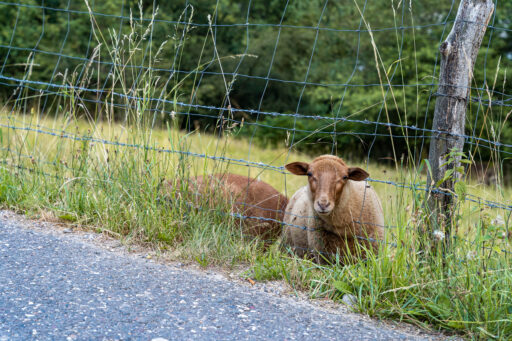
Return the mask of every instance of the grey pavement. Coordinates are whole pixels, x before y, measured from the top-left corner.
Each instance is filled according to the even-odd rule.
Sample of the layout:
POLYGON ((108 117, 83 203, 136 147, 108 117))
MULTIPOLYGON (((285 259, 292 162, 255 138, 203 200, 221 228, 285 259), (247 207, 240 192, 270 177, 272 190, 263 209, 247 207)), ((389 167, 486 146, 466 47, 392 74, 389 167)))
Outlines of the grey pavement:
POLYGON ((212 275, 110 251, 86 240, 80 240, 68 234, 57 234, 26 228, 12 219, 1 219, 0 224, 0 340, 149 340, 160 337, 170 340, 419 340, 435 338, 422 332, 414 333, 367 319, 358 318, 358 314, 347 314, 327 309, 288 297, 280 297, 212 275))

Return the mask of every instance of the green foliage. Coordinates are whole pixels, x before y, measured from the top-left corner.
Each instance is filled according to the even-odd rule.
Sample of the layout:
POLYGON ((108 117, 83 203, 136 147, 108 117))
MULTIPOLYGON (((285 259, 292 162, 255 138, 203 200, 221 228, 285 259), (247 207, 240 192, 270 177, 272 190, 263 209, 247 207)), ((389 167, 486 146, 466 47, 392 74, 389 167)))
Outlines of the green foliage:
MULTIPOLYGON (((442 179, 438 180, 434 187, 439 187, 443 183, 452 178, 461 179, 465 173, 464 168, 461 164, 471 164, 471 161, 467 159, 465 152, 461 152, 456 148, 452 148, 443 158, 443 162, 439 167, 446 167, 447 169, 442 179)), ((459 190, 463 190, 465 187, 463 184, 459 185, 459 190)), ((459 180, 458 183, 462 183, 459 180)))

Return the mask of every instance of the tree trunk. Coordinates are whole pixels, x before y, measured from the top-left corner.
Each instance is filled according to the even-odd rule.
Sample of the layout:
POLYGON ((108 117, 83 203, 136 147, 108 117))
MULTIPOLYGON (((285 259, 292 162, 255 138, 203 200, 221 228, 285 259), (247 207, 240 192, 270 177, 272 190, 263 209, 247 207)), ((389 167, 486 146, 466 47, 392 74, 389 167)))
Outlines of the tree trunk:
POLYGON ((461 175, 455 170, 452 176, 437 186, 438 182, 444 179, 446 172, 450 169, 456 170, 460 165, 460 155, 451 164, 444 165, 451 150, 462 152, 464 145, 464 138, 465 116, 475 61, 489 21, 494 9, 493 0, 461 0, 453 28, 444 42, 440 45, 441 65, 438 90, 434 116, 433 130, 429 153, 429 161, 432 173, 428 172, 427 179, 427 187, 432 191, 428 202, 435 224, 446 226, 445 235, 445 240, 449 242, 451 235, 450 226, 452 222, 452 206, 453 196, 444 193, 454 190, 454 186, 461 175))

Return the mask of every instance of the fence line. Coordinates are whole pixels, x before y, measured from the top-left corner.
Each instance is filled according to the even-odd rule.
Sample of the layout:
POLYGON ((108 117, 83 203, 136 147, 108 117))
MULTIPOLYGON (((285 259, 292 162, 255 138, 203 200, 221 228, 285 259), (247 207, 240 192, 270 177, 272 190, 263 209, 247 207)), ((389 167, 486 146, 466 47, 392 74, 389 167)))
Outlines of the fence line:
MULTIPOLYGON (((483 138, 462 134, 450 133, 443 131, 418 127, 414 125, 402 125, 388 122, 384 122, 365 120, 359 120, 342 117, 334 117, 315 115, 291 114, 275 112, 268 112, 251 109, 239 109, 193 104, 189 104, 184 102, 174 101, 158 98, 146 98, 138 96, 131 96, 109 90, 103 90, 91 89, 69 85, 60 85, 46 82, 23 80, 7 77, 0 75, 0 79, 11 80, 30 84, 45 85, 53 87, 62 88, 66 90, 75 90, 96 93, 105 93, 127 99, 131 100, 142 101, 146 100, 185 107, 189 108, 193 108, 233 112, 241 112, 253 115, 261 115, 291 117, 295 118, 321 120, 340 122, 357 123, 365 125, 378 125, 384 127, 400 128, 415 131, 427 132, 469 139, 490 144, 499 147, 512 148, 512 144, 508 144, 497 141, 493 141, 483 138)), ((145 110, 160 112, 199 116, 218 119, 220 117, 196 113, 183 113, 159 109, 149 108, 145 110)), ((345 134, 342 132, 327 132, 295 129, 295 131, 324 134, 345 134)), ((287 129, 289 128, 264 125, 252 122, 245 122, 243 124, 270 127, 276 129, 287 129)), ((94 101, 94 103, 107 103, 104 101, 93 100, 82 98, 79 100, 88 101, 94 101)), ((238 121, 231 118, 224 119, 237 123, 242 123, 242 121, 238 121)), ((22 85, 11 85, 7 83, 0 83, 0 84, 18 87, 22 85)), ((348 134, 365 134, 362 132, 349 132, 348 134)), ((130 107, 126 104, 114 104, 123 107, 130 107)), ((73 95, 67 94, 62 94, 62 96, 70 97, 73 95)), ((36 88, 30 88, 35 91, 40 90, 36 88)), ((441 96, 445 96, 435 93, 434 95, 441 96)), ((56 92, 52 94, 60 95, 56 92)), ((503 104, 502 106, 512 106, 503 104)), ((401 137, 399 136, 393 135, 393 137, 401 137)), ((390 135, 381 135, 385 137, 390 135)), ((130 108, 137 108, 133 106, 130 108)))
MULTIPOLYGON (((7 50, 0 73, 0 84, 6 88, 15 88, 13 96, 7 102, 12 105, 11 115, 27 98, 22 95, 23 89, 33 91, 40 97, 45 96, 41 111, 45 114, 50 96, 67 99, 73 98, 82 103, 94 103, 115 108, 140 110, 136 102, 146 101, 150 106, 144 110, 149 112, 217 120, 218 124, 237 124, 252 127, 251 146, 257 127, 267 128, 292 134, 288 155, 295 144, 295 133, 305 133, 315 136, 333 138, 332 153, 336 152, 337 142, 335 138, 342 135, 368 136, 373 138, 368 153, 368 160, 378 137, 390 137, 392 141, 397 139, 421 141, 421 147, 412 152, 422 155, 424 143, 431 138, 440 139, 436 134, 442 134, 441 139, 463 138, 470 149, 481 147, 504 156, 512 155, 512 144, 476 135, 480 111, 495 106, 505 109, 512 107, 512 94, 488 88, 486 77, 487 57, 493 39, 505 39, 512 29, 497 26, 496 12, 491 24, 486 26, 490 32, 484 63, 484 81, 481 87, 475 85, 467 88, 478 93, 462 100, 478 104, 472 134, 453 134, 427 128, 431 98, 445 94, 434 91, 434 87, 443 86, 436 81, 439 53, 436 54, 431 82, 426 82, 416 74, 416 83, 399 83, 402 57, 406 32, 426 31, 442 26, 441 42, 448 25, 454 23, 450 18, 456 1, 451 2, 449 13, 439 13, 440 22, 418 25, 406 25, 405 20, 406 6, 402 3, 401 14, 397 12, 395 26, 371 28, 363 18, 369 1, 364 1, 358 28, 354 29, 324 26, 323 18, 328 8, 328 0, 323 2, 316 26, 286 24, 284 20, 289 10, 287 1, 278 24, 250 22, 252 0, 248 4, 244 23, 217 23, 217 11, 209 23, 178 20, 125 16, 125 0, 120 7, 121 15, 84 10, 70 9, 72 1, 68 0, 66 8, 37 5, 0 1, 0 6, 10 6, 17 9, 16 19, 8 45, 0 41, 0 51, 7 50), (70 32, 71 15, 78 15, 110 18, 119 20, 117 39, 121 39, 124 23, 147 23, 151 25, 151 32, 148 37, 149 43, 144 49, 140 63, 132 61, 120 65, 115 58, 103 60, 90 55, 93 38, 93 22, 87 45, 87 50, 83 57, 64 53, 70 32), (171 67, 152 67, 149 55, 155 23, 160 23, 208 29, 207 38, 211 33, 214 46, 213 56, 205 68, 193 70, 182 69, 176 61, 182 46, 177 47, 171 67), (224 81, 225 95, 222 104, 198 103, 196 90, 191 94, 189 102, 162 98, 163 90, 158 98, 135 96, 143 71, 163 73, 168 77, 164 89, 175 74, 200 76, 197 89, 205 76, 221 76, 224 81), (313 61, 319 49, 319 35, 324 32, 357 35, 357 46, 354 64, 345 82, 327 81, 310 81, 314 72, 313 61), (373 33, 395 33, 398 47, 398 61, 388 66, 381 60, 382 68, 389 67, 380 83, 373 82, 352 84, 356 72, 360 71, 361 35, 365 32, 373 39, 373 33), (297 30, 306 30, 314 32, 310 52, 304 53, 306 60, 304 73, 299 75, 303 80, 288 79, 272 75, 282 29, 297 30), (274 28, 278 31, 266 76, 240 72, 242 64, 249 53, 251 42, 250 29, 274 28), (415 124, 391 121, 388 116, 387 102, 395 99, 393 91, 404 91, 404 103, 407 89, 416 89, 417 96, 424 87, 428 96, 423 125, 417 119, 415 124), (382 89, 382 97, 372 105, 379 108, 376 120, 356 119, 340 115, 349 89, 361 89, 378 88, 382 89), (245 29, 244 53, 236 55, 238 61, 233 71, 229 72, 223 70, 216 44, 217 29, 227 30, 231 28, 245 29), (337 98, 339 102, 329 115, 307 114, 307 110, 301 109, 306 87, 331 88, 344 91, 337 98), (291 105, 292 113, 262 110, 263 104, 270 82, 298 86, 300 91, 296 105, 291 105), (19 26, 20 8, 42 10, 41 32, 34 47, 12 45, 19 26), (241 78, 266 82, 258 103, 257 109, 233 108, 229 96, 234 88, 235 80, 241 78), (58 52, 41 44, 49 23, 49 11, 67 16, 67 26, 61 42, 53 46, 58 52), (49 80, 31 79, 31 71, 37 54, 54 57, 56 61, 49 80), (124 93, 117 87, 107 88, 111 73, 117 65, 134 72, 128 92, 124 93), (83 63, 75 85, 67 84, 67 78, 58 85, 56 78, 64 60, 68 63, 72 61, 83 63), (29 52, 23 76, 4 74, 7 61, 13 52, 29 52), (82 83, 86 68, 92 65, 96 67, 105 66, 110 69, 103 83, 94 88, 82 83), (293 119, 293 126, 278 126, 261 122, 260 117, 279 117, 293 119), (297 128, 298 120, 319 121, 328 123, 323 127, 314 130, 297 128), (362 131, 340 131, 337 125, 346 123, 374 128, 372 132, 362 131), (249 115, 249 119, 234 119, 232 113, 249 115), (221 71, 213 71, 209 69, 218 59, 221 71), (184 108, 180 110, 165 110, 165 105, 184 108), (499 36, 493 38, 493 31, 502 32, 499 36), (379 133, 378 128, 387 129, 388 133, 379 133), (193 111, 219 112, 211 114, 193 111)), ((207 159, 235 165, 274 171, 284 175, 290 174, 283 167, 250 160, 250 148, 247 159, 205 154, 134 143, 127 143, 71 133, 66 131, 41 126, 35 127, 11 116, 7 117, 9 124, 0 124, 5 129, 38 133, 65 139, 207 159), (22 126, 10 124, 18 121, 22 126)), ((427 193, 458 197, 453 193, 437 189, 429 191, 418 179, 419 174, 415 174, 414 182, 404 183, 369 178, 368 181, 427 193)), ((465 200, 488 208, 512 211, 512 205, 467 194, 465 200)), ((18 159, 29 159, 38 163, 59 166, 56 162, 36 160, 31 156, 1 145, 0 149, 8 154, 15 153, 18 159)), ((35 171, 22 165, 14 165, 5 156, 1 163, 20 170, 35 171)), ((282 223, 273 219, 230 214, 235 218, 246 219, 259 219, 282 223)), ((375 62, 379 70, 378 52, 375 52, 375 62)), ((56 176, 42 171, 41 175, 52 177, 56 176)), ((183 17, 188 18, 188 6, 183 17)), ((185 30, 178 41, 184 40, 185 30)), ((390 229, 398 226, 383 226, 390 229)))
MULTIPOLYGON (((306 231, 315 231, 319 229, 284 222, 276 219, 260 217, 258 216, 246 216, 246 215, 234 212, 227 212, 216 209, 206 209, 222 215, 240 219, 251 219, 269 222, 275 222, 277 223, 306 231)), ((31 173, 35 173, 60 180, 70 180, 70 178, 66 178, 55 174, 46 173, 39 170, 18 165, 9 164, 6 160, 0 160, 0 164, 4 164, 22 171, 27 171, 31 173)), ((394 242, 390 242, 383 240, 360 236, 356 235, 355 237, 360 240, 371 242, 376 242, 380 244, 385 244, 390 246, 396 248, 398 244, 394 242)), ((293 249, 299 249, 305 251, 318 253, 327 256, 337 256, 337 253, 331 253, 320 251, 313 249, 288 245, 284 245, 293 249)), ((193 208, 201 210, 207 210, 204 208, 191 203, 187 202, 186 204, 189 208, 193 208)), ((453 237, 470 244, 474 244, 474 241, 472 242, 457 235, 453 237)), ((482 245, 481 248, 495 252, 498 252, 493 248, 482 245)), ((504 249, 499 248, 499 251, 508 254, 512 254, 512 252, 504 249)), ((397 226, 393 226, 385 225, 384 228, 397 228, 397 226)), ((265 242, 273 243, 276 240, 261 240, 265 242)), ((354 223, 361 224, 369 224, 353 220, 354 223)), ((308 218, 320 219, 314 215, 314 217, 304 216, 308 218)), ((288 215, 292 213, 284 213, 288 215)), ((305 217, 303 216, 296 216, 299 217, 305 217)), ((26 157, 31 157, 27 155, 26 157)))
MULTIPOLYGON (((220 72, 201 70, 183 70, 177 69, 152 67, 134 64, 125 64, 122 68, 171 73, 212 75, 221 76, 230 76, 240 78, 244 78, 301 85, 327 87, 351 87, 355 88, 382 87, 410 88, 438 86, 443 84, 439 83, 420 83, 406 84, 376 83, 362 84, 340 83, 323 83, 282 79, 266 76, 259 76, 251 75, 235 72, 220 72)), ((5 48, 10 50, 27 51, 58 57, 62 57, 83 62, 89 62, 100 65, 113 66, 119 65, 117 63, 82 57, 72 56, 56 52, 47 51, 35 48, 25 48, 0 44, 0 48, 5 48)), ((0 79, 3 79, 21 83, 29 83, 69 89, 75 89, 96 93, 111 92, 108 90, 92 89, 64 84, 51 83, 40 81, 33 81, 5 76, 0 73, 0 79)), ((494 89, 490 90, 482 87, 467 86, 454 86, 461 88, 467 88, 472 90, 489 91, 493 94, 508 96, 508 99, 500 101, 491 101, 483 99, 480 97, 469 97, 469 100, 476 103, 487 101, 488 104, 496 104, 502 106, 511 107, 512 104, 503 104, 507 101, 512 101, 512 95, 510 95, 494 89)), ((439 96, 446 96, 443 94, 436 92, 432 95, 439 96)), ((239 111, 247 110, 250 112, 255 110, 239 108, 239 111)), ((151 98, 156 101, 159 98, 151 98)), ((77 83, 81 80, 77 78, 77 83)), ((118 95, 125 96, 123 93, 118 95)), ((224 106, 220 109, 226 109, 224 106)))
MULTIPOLYGON (((221 156, 215 156, 185 151, 168 149, 138 144, 120 142, 97 138, 90 136, 77 136, 63 131, 57 132, 46 131, 42 129, 35 129, 28 127, 19 127, 0 123, 0 127, 16 130, 28 131, 78 141, 90 142, 116 146, 140 149, 156 152, 171 153, 197 157, 219 161, 241 166, 253 167, 275 171, 284 174, 292 174, 285 170, 284 166, 274 166, 261 162, 253 162, 242 159, 238 159, 221 156)), ((369 178, 366 181, 386 184, 418 191, 431 192, 431 193, 457 197, 457 195, 449 192, 438 189, 429 189, 418 184, 407 184, 369 178)), ((484 205, 490 208, 497 208, 512 211, 512 205, 507 205, 497 202, 490 201, 470 194, 466 194, 466 200, 484 205)))
MULTIPOLYGON (((390 27, 368 30, 339 29, 335 28, 310 26, 279 24, 253 23, 218 24, 198 23, 182 21, 178 21, 159 19, 143 18, 127 16, 107 14, 93 11, 92 12, 86 11, 74 10, 58 8, 46 6, 33 5, 16 3, 0 1, 0 5, 7 5, 19 7, 43 9, 52 11, 68 13, 98 16, 120 19, 130 20, 138 22, 147 22, 166 23, 178 25, 182 25, 204 27, 277 27, 297 29, 308 29, 325 31, 342 32, 379 32, 399 30, 415 29, 428 28, 436 26, 443 26, 447 23, 451 23, 454 21, 449 21, 440 23, 423 25, 396 27, 390 27)), ((496 28, 501 30, 508 31, 506 28, 496 28)))
MULTIPOLYGON (((368 29, 357 30, 353 29, 341 29, 326 27, 307 26, 299 25, 276 24, 258 23, 250 23, 218 24, 196 23, 192 22, 145 18, 133 17, 119 15, 115 15, 92 11, 93 12, 59 8, 47 6, 33 5, 0 1, 0 5, 7 5, 19 7, 42 9, 51 11, 87 15, 100 16, 112 18, 132 20, 136 22, 153 22, 204 27, 244 27, 248 26, 265 27, 280 27, 298 29, 304 29, 321 30, 337 32, 377 32, 390 31, 427 28, 438 26, 444 26, 453 23, 453 20, 449 20, 438 23, 422 25, 389 27, 373 29, 368 30, 368 29)), ((486 27, 496 30, 507 32, 512 32, 512 29, 490 25, 486 27)), ((476 24, 474 22, 465 20, 464 22, 476 24)))

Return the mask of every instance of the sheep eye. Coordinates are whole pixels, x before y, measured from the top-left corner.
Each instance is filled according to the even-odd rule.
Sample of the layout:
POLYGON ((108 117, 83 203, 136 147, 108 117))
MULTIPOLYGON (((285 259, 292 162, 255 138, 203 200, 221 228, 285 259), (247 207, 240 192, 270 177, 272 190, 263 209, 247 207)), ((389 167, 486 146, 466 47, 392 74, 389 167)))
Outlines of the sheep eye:
POLYGON ((312 175, 311 171, 310 173, 309 171, 306 175, 309 177, 313 176, 312 175))
POLYGON ((343 180, 347 180, 348 178, 348 177, 346 174, 344 177, 343 175, 343 180))

